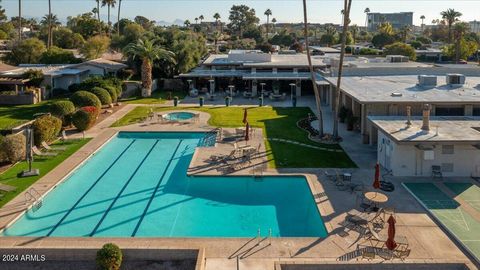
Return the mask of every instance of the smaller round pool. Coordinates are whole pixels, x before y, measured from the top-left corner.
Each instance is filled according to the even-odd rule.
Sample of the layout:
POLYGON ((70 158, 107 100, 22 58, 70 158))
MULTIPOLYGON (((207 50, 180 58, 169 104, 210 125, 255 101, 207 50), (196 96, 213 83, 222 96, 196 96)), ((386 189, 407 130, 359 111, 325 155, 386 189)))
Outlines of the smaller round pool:
POLYGON ((195 115, 194 113, 186 112, 172 112, 174 113, 169 113, 164 116, 165 118, 166 119, 170 121, 182 121, 192 119, 195 115))

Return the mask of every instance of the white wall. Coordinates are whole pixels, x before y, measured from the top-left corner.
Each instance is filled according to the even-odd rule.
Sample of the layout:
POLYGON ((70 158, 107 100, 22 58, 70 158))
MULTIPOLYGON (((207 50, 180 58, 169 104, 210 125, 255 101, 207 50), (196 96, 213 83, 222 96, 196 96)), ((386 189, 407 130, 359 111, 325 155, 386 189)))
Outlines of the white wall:
MULTIPOLYGON (((432 165, 437 165, 441 166, 444 163, 453 163, 453 172, 443 172, 443 176, 448 177, 461 177, 480 176, 480 151, 470 144, 454 144, 454 154, 442 154, 442 144, 439 143, 435 144, 433 160, 424 160, 424 151, 418 149, 412 144, 398 144, 388 138, 383 132, 379 131, 378 135, 377 156, 379 163, 388 170, 392 170, 393 176, 425 176, 429 177, 431 174, 431 169, 432 165)), ((444 144, 450 145, 453 143, 445 143, 444 144)))

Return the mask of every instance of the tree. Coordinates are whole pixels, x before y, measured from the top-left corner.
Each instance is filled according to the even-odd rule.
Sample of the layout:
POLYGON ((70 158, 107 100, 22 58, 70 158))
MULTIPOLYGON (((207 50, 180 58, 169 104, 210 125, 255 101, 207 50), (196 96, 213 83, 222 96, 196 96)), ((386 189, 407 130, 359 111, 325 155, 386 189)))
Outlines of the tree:
POLYGON ((455 22, 459 20, 457 19, 462 16, 462 13, 459 12, 453 9, 449 9, 445 11, 443 11, 440 13, 443 19, 447 22, 448 30, 448 42, 451 43, 452 43, 452 27, 455 22))
POLYGON ((102 0, 95 0, 97 4, 96 12, 98 21, 99 22, 101 21, 100 16, 100 1, 102 0))
MULTIPOLYGON (((455 60, 457 64, 458 64, 462 55, 461 54, 461 41, 465 39, 464 38, 469 29, 469 25, 468 24, 463 22, 459 22, 454 25, 453 29, 453 33, 455 40, 455 60)), ((467 57, 469 56, 471 55, 467 55, 467 57)))
POLYGON ((149 30, 154 26, 154 22, 143 16, 137 16, 134 18, 134 22, 142 26, 145 30, 149 30))
POLYGON ((373 36, 372 40, 372 44, 377 48, 381 48, 380 49, 387 45, 391 44, 395 42, 395 40, 392 36, 384 33, 380 33, 373 36))
POLYGON ((339 123, 338 114, 340 105, 341 83, 342 76, 343 72, 343 66, 345 54, 347 40, 347 36, 348 26, 350 22, 350 15, 352 0, 344 0, 344 13, 343 28, 341 38, 341 50, 339 63, 337 77, 336 93, 335 98, 335 103, 333 113, 334 120, 333 123, 333 135, 332 133, 334 139, 339 139, 338 128, 338 121, 339 123))
POLYGON ((68 50, 66 50, 53 46, 43 53, 39 60, 39 63, 46 64, 69 64, 80 63, 81 61, 80 59, 76 58, 72 52, 68 50))
POLYGON ((304 24, 304 28, 305 48, 307 52, 307 57, 310 73, 310 77, 312 84, 315 96, 319 126, 318 127, 319 136, 321 139, 324 135, 323 126, 323 117, 321 105, 320 95, 316 81, 316 77, 314 69, 312 64, 311 55, 309 47, 308 34, 308 26, 307 9, 307 5, 306 0, 303 0, 303 10, 304 24))
POLYGON ((134 59, 138 57, 142 60, 142 66, 141 70, 142 84, 143 89, 142 92, 142 96, 151 96, 152 86, 152 63, 157 60, 165 60, 173 63, 176 62, 174 53, 163 48, 157 45, 151 40, 147 40, 139 39, 136 43, 132 43, 127 46, 124 50, 125 54, 134 59))
POLYGON ((80 54, 81 52, 85 58, 90 59, 95 59, 101 57, 101 55, 107 51, 110 45, 110 40, 111 39, 106 36, 101 35, 97 35, 92 37, 88 39, 80 50, 80 54))
POLYGON ((191 24, 189 20, 185 20, 184 23, 185 27, 189 28, 189 27, 191 24))
POLYGON ((216 26, 218 31, 219 22, 221 17, 219 13, 215 13, 213 16, 213 17, 215 20, 216 26))
POLYGON ((468 41, 464 39, 461 39, 458 43, 458 45, 454 44, 450 45, 448 45, 442 48, 442 51, 444 55, 452 59, 456 59, 458 53, 458 59, 463 59, 465 60, 469 57, 475 54, 480 48, 478 44, 479 43, 477 43, 473 41, 468 41))
POLYGON ((369 13, 371 12, 369 8, 367 8, 369 7, 365 8, 364 12, 366 15, 365 23, 365 27, 367 30, 368 32, 368 13, 369 13))
POLYGON ((6 62, 13 65, 26 64, 35 64, 39 62, 41 56, 46 50, 46 46, 42 41, 37 38, 29 38, 29 39, 14 41, 11 47, 12 47, 11 52, 7 53, 5 57, 6 62))
POLYGON ((202 15, 199 16, 200 23, 201 25, 204 19, 204 16, 202 15))
POLYGON ((67 27, 71 29, 74 33, 78 33, 82 35, 86 39, 96 35, 100 34, 104 28, 104 24, 96 19, 93 14, 89 12, 79 15, 75 17, 68 17, 67 23, 67 27))
POLYGON ((63 27, 61 27, 53 31, 53 45, 61 48, 68 49, 77 49, 82 47, 85 41, 83 37, 78 33, 73 33, 70 29, 63 27))
POLYGON ((392 36, 394 34, 394 30, 392 24, 388 22, 384 22, 380 24, 378 28, 379 33, 386 34, 392 36))
POLYGON ((322 35, 320 39, 320 43, 323 45, 327 45, 325 46, 329 47, 334 44, 335 44, 336 40, 335 36, 331 34, 325 33, 327 34, 322 35))
POLYGON ((228 26, 232 31, 237 33, 237 37, 240 38, 243 36, 243 31, 249 27, 253 26, 259 22, 259 18, 256 16, 255 9, 249 7, 245 5, 233 5, 230 11, 229 18, 230 22, 228 26))
POLYGON ((356 24, 352 24, 354 25, 350 26, 350 31, 352 36, 353 42, 353 44, 356 44, 356 39, 359 29, 359 28, 356 24))
POLYGON ((21 0, 18 0, 18 4, 19 14, 18 19, 19 17, 18 30, 18 38, 21 42, 22 38, 22 4, 21 0))
POLYGON ((108 14, 107 19, 108 17, 108 32, 110 36, 111 31, 111 27, 110 12, 111 8, 114 8, 116 3, 116 0, 102 0, 102 7, 105 6, 107 6, 107 10, 108 14))
POLYGON ((53 45, 52 38, 52 19, 51 4, 51 0, 48 0, 48 35, 47 48, 49 48, 53 45))
POLYGON ((411 31, 411 27, 407 25, 404 25, 399 31, 400 34, 402 38, 402 40, 405 44, 407 42, 408 36, 411 31))
POLYGON ((195 20, 195 24, 198 25, 198 17, 195 17, 194 20, 195 20))
POLYGON ((121 6, 122 0, 118 0, 118 8, 117 23, 117 33, 120 34, 120 23, 119 25, 121 14, 121 6))
POLYGON ((265 13, 263 14, 267 16, 266 31, 266 40, 268 40, 269 28, 269 18, 272 14, 272 11, 269 9, 268 9, 264 12, 265 13))
POLYGON ((273 32, 276 33, 276 25, 275 25, 277 22, 276 18, 272 18, 271 23, 272 21, 273 32))
POLYGON ((410 45, 401 42, 397 42, 390 45, 387 45, 383 51, 384 55, 399 55, 408 56, 410 60, 415 61, 416 59, 416 53, 414 48, 410 45))
POLYGON ((53 30, 59 26, 61 25, 61 24, 56 15, 49 13, 43 17, 41 22, 39 23, 43 26, 47 28, 47 48, 50 48, 52 45, 53 47, 53 30))
POLYGON ((423 33, 424 28, 424 24, 425 26, 424 21, 426 19, 425 15, 421 15, 420 18, 422 22, 421 28, 423 33))

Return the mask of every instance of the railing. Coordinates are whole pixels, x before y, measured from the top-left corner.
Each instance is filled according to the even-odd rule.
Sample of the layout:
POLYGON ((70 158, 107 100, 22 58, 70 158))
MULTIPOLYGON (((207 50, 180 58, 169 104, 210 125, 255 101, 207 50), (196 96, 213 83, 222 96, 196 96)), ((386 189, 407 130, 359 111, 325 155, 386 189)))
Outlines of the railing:
POLYGON ((43 201, 40 194, 34 187, 31 188, 25 192, 25 202, 23 203, 27 204, 32 201, 33 201, 33 203, 32 207, 33 211, 40 209, 43 204, 43 201))
POLYGON ((217 141, 217 137, 219 133, 219 129, 218 128, 209 131, 205 133, 205 135, 200 142, 200 146, 205 147, 207 147, 214 146, 217 141))

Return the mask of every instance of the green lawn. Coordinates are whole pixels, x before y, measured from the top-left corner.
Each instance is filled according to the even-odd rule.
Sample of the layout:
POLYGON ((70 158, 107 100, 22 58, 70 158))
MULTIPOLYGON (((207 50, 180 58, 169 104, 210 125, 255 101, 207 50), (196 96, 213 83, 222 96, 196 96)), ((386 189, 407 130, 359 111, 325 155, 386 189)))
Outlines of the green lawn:
MULTIPOLYGON (((166 90, 158 90, 154 92, 153 92, 151 96, 151 97, 146 98, 140 97, 134 97, 126 99, 121 100, 121 102, 129 104, 162 104, 166 102, 167 100, 168 95, 166 90)), ((186 92, 184 91, 169 91, 172 92, 172 97, 177 96, 181 99, 185 98, 186 92)))
MULTIPOLYGON (((249 124, 253 127, 262 128, 265 136, 268 138, 280 138, 326 148, 341 149, 340 145, 326 145, 314 142, 308 139, 307 133, 296 126, 296 122, 305 117, 312 111, 308 108, 293 108, 259 107, 252 107, 248 109, 248 116, 249 124)), ((344 152, 338 153, 313 149, 282 142, 267 141, 266 146, 271 167, 278 168, 321 168, 336 167, 343 168, 356 166, 344 152)), ((242 123, 243 115, 243 108, 239 107, 193 107, 185 108, 181 108, 206 112, 212 116, 209 121, 210 125, 216 127, 240 127, 245 125, 242 123)), ((113 126, 122 126, 140 122, 147 116, 151 108, 147 106, 145 107, 138 107, 113 124, 113 126)), ((152 107, 156 111, 167 111, 175 108, 170 107, 164 108, 158 107, 152 107)))
POLYGON ((40 176, 37 176, 25 178, 21 178, 17 177, 17 174, 28 168, 28 164, 25 162, 18 163, 0 175, 0 183, 16 187, 17 189, 11 192, 3 193, 3 197, 0 198, 0 208, 20 193, 26 189, 62 162, 90 140, 91 139, 85 139, 83 140, 69 140, 64 143, 58 143, 58 145, 67 146, 67 150, 60 152, 56 157, 44 157, 46 158, 35 157, 32 167, 40 170, 40 176))
POLYGON ((48 108, 50 103, 58 100, 48 100, 50 101, 45 101, 37 104, 29 105, 5 106, 0 106, 0 129, 9 129, 29 121, 33 119, 33 115, 37 113, 43 113, 48 112, 48 108))

